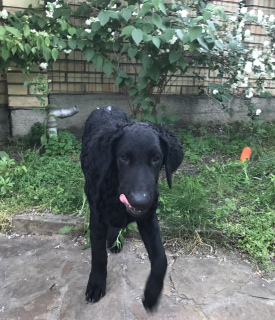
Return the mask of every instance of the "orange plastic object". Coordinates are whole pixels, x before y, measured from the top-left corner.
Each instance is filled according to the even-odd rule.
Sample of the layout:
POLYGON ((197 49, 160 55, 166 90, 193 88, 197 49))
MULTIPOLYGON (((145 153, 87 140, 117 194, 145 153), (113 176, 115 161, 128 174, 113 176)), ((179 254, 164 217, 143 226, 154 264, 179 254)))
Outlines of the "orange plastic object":
POLYGON ((249 147, 245 147, 242 152, 240 159, 242 162, 244 159, 248 159, 249 161, 251 153, 251 148, 249 147))

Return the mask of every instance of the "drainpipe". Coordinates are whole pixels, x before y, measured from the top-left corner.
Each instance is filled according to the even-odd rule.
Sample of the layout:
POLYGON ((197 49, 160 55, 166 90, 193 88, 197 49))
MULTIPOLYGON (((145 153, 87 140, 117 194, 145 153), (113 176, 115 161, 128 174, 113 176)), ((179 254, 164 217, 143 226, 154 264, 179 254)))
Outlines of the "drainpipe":
POLYGON ((48 115, 47 126, 47 130, 49 137, 56 136, 57 134, 57 118, 65 118, 70 117, 74 115, 79 112, 79 109, 75 106, 69 109, 64 109, 54 110, 50 111, 48 115))

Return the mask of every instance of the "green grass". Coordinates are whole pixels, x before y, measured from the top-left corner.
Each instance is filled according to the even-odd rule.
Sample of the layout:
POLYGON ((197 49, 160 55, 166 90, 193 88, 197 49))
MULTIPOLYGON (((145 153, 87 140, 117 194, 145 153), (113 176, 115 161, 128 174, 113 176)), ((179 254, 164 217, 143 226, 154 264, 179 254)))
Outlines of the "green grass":
MULTIPOLYGON (((176 238, 183 239, 197 232, 205 235, 204 231, 218 230, 220 241, 229 246, 233 246, 250 256, 255 265, 266 271, 275 269, 274 259, 275 253, 275 124, 268 124, 261 126, 250 124, 234 124, 221 127, 179 129, 179 136, 186 152, 184 160, 173 181, 173 190, 169 189, 164 179, 159 184, 160 195, 158 213, 163 236, 167 239, 176 238), (251 147, 252 153, 250 161, 244 163, 239 160, 242 149, 247 146, 251 147)), ((5 230, 10 216, 15 212, 30 207, 38 206, 60 214, 87 214, 88 210, 83 191, 84 180, 79 161, 80 144, 71 133, 60 131, 58 139, 54 139, 44 148, 33 147, 33 143, 39 144, 39 134, 21 140, 14 140, 2 148, 0 164, 0 226, 5 230), (10 157, 4 157, 4 150, 10 157)))

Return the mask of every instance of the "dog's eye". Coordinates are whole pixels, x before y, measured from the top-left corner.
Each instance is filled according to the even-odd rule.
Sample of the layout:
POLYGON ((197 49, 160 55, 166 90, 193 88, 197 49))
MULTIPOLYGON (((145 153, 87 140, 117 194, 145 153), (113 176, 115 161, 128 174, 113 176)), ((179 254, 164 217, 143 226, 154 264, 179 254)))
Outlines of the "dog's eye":
POLYGON ((125 155, 121 155, 120 158, 122 161, 128 163, 129 161, 128 157, 125 155))
POLYGON ((158 156, 154 156, 152 159, 153 162, 158 162, 160 159, 160 157, 158 156))

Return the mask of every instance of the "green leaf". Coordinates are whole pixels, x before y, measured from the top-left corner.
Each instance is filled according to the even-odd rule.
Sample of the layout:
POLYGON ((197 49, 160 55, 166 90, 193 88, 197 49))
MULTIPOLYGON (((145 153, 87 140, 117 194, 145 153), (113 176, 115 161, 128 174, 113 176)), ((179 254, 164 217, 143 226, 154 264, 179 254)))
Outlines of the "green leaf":
POLYGON ((171 64, 177 61, 178 61, 181 56, 180 52, 178 51, 173 51, 169 53, 169 61, 171 64))
POLYGON ((151 114, 144 114, 143 112, 142 117, 142 119, 145 120, 150 121, 148 122, 156 123, 156 119, 155 116, 154 116, 151 114))
POLYGON ((25 23, 23 30, 24 36, 27 37, 28 37, 30 33, 30 29, 28 25, 26 24, 25 23))
POLYGON ((160 39, 158 37, 154 36, 153 38, 152 36, 152 41, 157 48, 161 47, 160 46, 160 39))
POLYGON ((4 35, 6 31, 5 27, 1 26, 0 27, 0 36, 3 36, 4 35))
POLYGON ((48 46, 50 45, 50 40, 47 36, 45 39, 45 45, 48 46))
POLYGON ((70 226, 65 226, 61 228, 58 230, 59 235, 60 234, 65 234, 69 232, 75 228, 76 227, 70 226))
POLYGON ((182 72, 185 72, 186 70, 187 64, 185 59, 182 55, 178 61, 178 63, 180 67, 182 72))
POLYGON ((68 33, 72 36, 76 33, 76 29, 74 27, 70 27, 68 30, 68 33))
POLYGON ((31 47, 27 42, 25 45, 25 51, 27 54, 28 56, 31 51, 31 47))
POLYGON ((93 64, 94 64, 96 69, 98 69, 102 66, 103 62, 103 59, 101 55, 97 54, 92 58, 93 64))
POLYGON ((152 4, 147 2, 148 3, 144 3, 141 10, 142 14, 145 15, 149 12, 151 12, 152 4))
POLYGON ((78 40, 77 41, 77 46, 82 52, 85 45, 85 40, 80 40, 82 39, 78 40))
POLYGON ((162 25, 162 20, 160 16, 158 14, 154 13, 152 17, 152 22, 158 27, 156 28, 160 28, 162 25))
POLYGON ((138 87, 139 92, 140 91, 145 88, 147 87, 147 85, 148 81, 146 77, 141 77, 143 78, 139 78, 137 83, 138 87))
POLYGON ((61 25, 61 30, 63 31, 67 29, 68 24, 66 22, 62 22, 61 25))
POLYGON ((104 61, 103 64, 103 72, 107 75, 108 79, 111 75, 113 71, 113 65, 111 61, 104 61))
POLYGON ((97 21, 93 23, 92 26, 92 30, 96 32, 97 31, 101 28, 101 25, 99 21, 97 21))
POLYGON ((128 50, 128 54, 131 60, 134 59, 134 58, 138 52, 138 49, 134 47, 130 47, 128 50))
POLYGON ((137 45, 138 47, 139 43, 143 40, 143 34, 142 30, 138 29, 134 29, 131 34, 133 39, 137 45))
POLYGON ((198 38, 197 39, 197 40, 201 46, 207 50, 209 50, 207 43, 203 40, 204 39, 200 37, 198 38))
POLYGON ((155 8, 158 9, 159 5, 159 0, 154 0, 152 1, 155 8))
POLYGON ((110 19, 110 15, 108 11, 101 11, 98 16, 98 18, 100 22, 100 23, 102 26, 106 25, 106 24, 109 20, 110 19))
POLYGON ((199 37, 200 37, 200 36, 202 33, 202 27, 198 26, 193 26, 195 27, 191 27, 189 30, 189 32, 190 40, 193 41, 199 37))
POLYGON ((42 50, 43 52, 43 56, 47 62, 51 59, 52 55, 52 53, 50 49, 48 47, 44 46, 42 50))
POLYGON ((132 11, 128 8, 124 8, 121 10, 121 14, 123 18, 127 23, 128 21, 131 17, 132 15, 132 11))
POLYGON ((46 24, 45 20, 43 18, 39 18, 37 22, 40 28, 43 29, 46 24))
POLYGON ((2 53, 2 59, 3 57, 4 61, 8 61, 7 60, 9 57, 10 53, 8 49, 4 48, 3 47, 1 51, 2 53))
POLYGON ((130 96, 134 96, 137 92, 137 89, 135 87, 131 87, 130 89, 129 87, 128 93, 130 96))
POLYGON ((160 67, 158 65, 154 65, 148 69, 148 74, 150 78, 156 82, 159 80, 160 74, 160 67))
MULTIPOLYGON (((11 49, 13 55, 16 53, 17 49, 16 45, 15 47, 14 45, 11 49)), ((26 49, 25 48, 25 50, 26 50, 26 49)))
POLYGON ((52 51, 52 56, 55 62, 58 58, 59 56, 59 51, 55 48, 53 48, 52 51))
POLYGON ((84 52, 85 55, 88 62, 94 57, 95 53, 93 49, 91 48, 87 48, 84 52))
POLYGON ((16 28, 7 26, 6 27, 5 26, 6 30, 14 35, 19 38, 23 37, 22 36, 21 32, 16 28))
POLYGON ((73 50, 75 49, 77 44, 77 40, 75 39, 69 39, 68 43, 69 47, 73 50))
POLYGON ((205 11, 203 14, 203 20, 205 21, 209 20, 211 16, 211 12, 209 11, 205 11))
POLYGON ((123 28, 121 34, 121 36, 126 35, 126 36, 130 36, 132 32, 135 28, 134 26, 127 26, 123 28))
POLYGON ((167 12, 166 14, 166 9, 163 3, 161 1, 159 4, 159 8, 166 16, 167 12))

